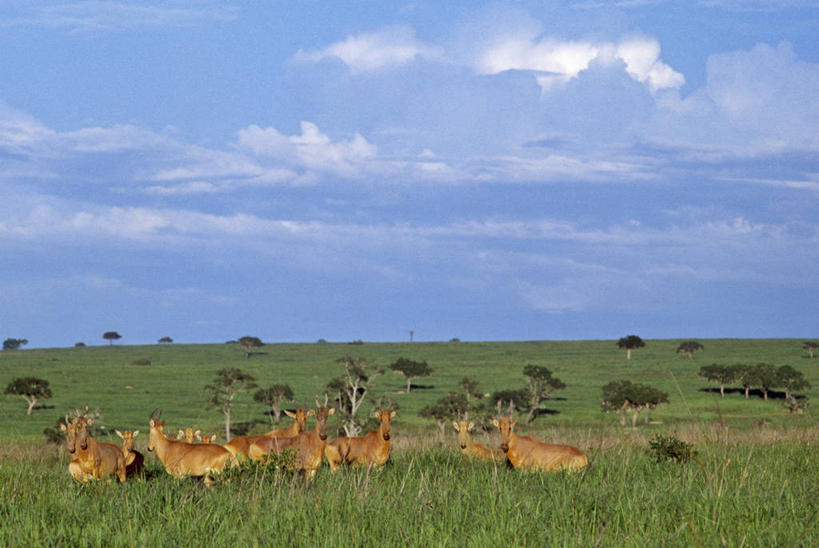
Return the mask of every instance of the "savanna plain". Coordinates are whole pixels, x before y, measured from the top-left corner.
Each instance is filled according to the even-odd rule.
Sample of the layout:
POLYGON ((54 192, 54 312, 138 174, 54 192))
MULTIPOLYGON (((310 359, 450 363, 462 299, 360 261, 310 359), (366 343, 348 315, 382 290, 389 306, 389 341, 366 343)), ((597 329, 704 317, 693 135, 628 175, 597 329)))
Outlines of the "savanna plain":
MULTIPOLYGON (((799 393, 810 403, 819 395, 819 362, 802 349, 802 339, 699 339, 704 348, 690 357, 675 352, 681 340, 649 340, 628 359, 614 341, 265 344, 248 356, 235 344, 119 346, 0 351, 0 385, 28 375, 49 380, 53 394, 26 416, 26 404, 18 395, 0 397, 0 546, 63 545, 132 545, 453 546, 819 546, 819 425, 815 407, 794 415, 783 406, 784 394, 776 387, 766 400, 754 389, 747 400, 741 388, 729 385, 723 398, 715 385, 697 374, 703 365, 765 362, 801 370, 812 387, 799 393), (221 368, 238 368, 254 377, 260 387, 287 382, 301 405, 324 393, 329 381, 343 372, 338 360, 347 354, 387 368, 374 382, 362 411, 369 413, 379 396, 394 403, 391 460, 383 469, 347 468, 332 475, 325 465, 311 482, 287 471, 263 467, 228 473, 211 488, 196 479, 179 480, 169 476, 146 446, 149 414, 160 407, 169 432, 189 426, 224 437, 224 416, 207 406, 206 386, 221 368), (578 472, 527 473, 496 463, 463 459, 450 425, 442 436, 435 421, 418 416, 419 411, 455 389, 465 376, 477 380, 483 393, 523 387, 525 365, 545 366, 564 383, 530 424, 519 420, 515 431, 552 443, 574 445, 588 454, 590 465, 578 472), (141 430, 134 447, 146 456, 145 480, 76 482, 69 475, 65 446, 47 442, 43 432, 72 410, 86 405, 99 411, 100 440, 120 445, 113 430, 141 430), (667 391, 669 402, 652 410, 650 421, 621 427, 618 415, 601 412, 601 386, 621 378, 667 391), (648 446, 658 434, 692 443, 697 455, 689 462, 657 461, 648 446), (400 357, 427 362, 433 373, 413 380, 412 390, 406 394, 406 379, 387 367, 400 357)), ((246 391, 235 402, 231 419, 237 430, 259 434, 271 428, 265 409, 246 391)), ((499 433, 490 430, 473 434, 476 441, 498 448, 499 433)), ((339 417, 329 420, 329 441, 339 433, 339 417)))

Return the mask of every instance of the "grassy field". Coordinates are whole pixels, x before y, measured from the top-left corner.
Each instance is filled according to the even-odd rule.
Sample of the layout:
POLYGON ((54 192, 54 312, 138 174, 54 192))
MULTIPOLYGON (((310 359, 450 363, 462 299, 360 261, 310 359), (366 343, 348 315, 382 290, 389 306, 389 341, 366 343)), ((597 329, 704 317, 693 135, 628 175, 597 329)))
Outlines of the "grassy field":
MULTIPOLYGON (((268 344, 249 359, 234 345, 115 346, 0 352, 0 383, 29 374, 49 380, 55 395, 27 418, 21 397, 0 397, 0 545, 197 544, 372 546, 383 544, 477 546, 498 543, 517 545, 686 546, 819 545, 819 425, 814 408, 799 416, 787 415, 779 393, 768 401, 731 392, 723 400, 697 374, 701 366, 716 362, 789 364, 803 372, 814 388, 803 393, 814 401, 819 385, 819 360, 809 360, 795 340, 701 340, 705 348, 691 359, 674 353, 679 341, 649 341, 628 360, 612 341, 483 343, 327 344, 268 344), (377 378, 374 394, 390 396, 401 408, 393 424, 393 462, 382 471, 346 470, 334 476, 325 469, 308 485, 286 474, 239 475, 211 490, 198 481, 177 481, 164 473, 153 455, 147 457, 150 475, 146 482, 77 484, 68 476, 65 449, 44 443, 42 432, 68 410, 86 403, 101 410, 101 421, 109 428, 138 428, 147 434, 147 418, 152 409, 161 408, 169 430, 189 425, 223 434, 222 415, 206 408, 204 387, 221 367, 237 367, 254 375, 261 386, 289 382, 300 400, 311 400, 342 367, 335 361, 346 353, 386 367, 400 356, 429 362, 434 374, 417 380, 408 395, 404 378, 390 371, 377 378), (474 377, 485 392, 523 386, 522 368, 528 363, 547 366, 568 386, 546 405, 552 411, 519 430, 551 441, 576 445, 588 453, 592 465, 582 474, 523 474, 497 465, 462 462, 451 431, 441 440, 433 423, 416 415, 419 409, 455 388, 462 376, 474 377), (653 424, 623 429, 615 416, 600 413, 600 386, 621 377, 669 391, 671 402, 652 413, 653 424), (695 443, 699 458, 686 464, 656 463, 647 449, 649 439, 660 432, 695 443), (728 422, 727 430, 712 427, 720 416, 728 422), (137 359, 149 359, 152 365, 131 365, 137 359)), ((245 393, 236 408, 233 421, 263 432, 268 421, 261 406, 245 393)), ((478 439, 497 447, 496 433, 478 439)), ((139 437, 136 448, 145 451, 145 437, 139 437)))

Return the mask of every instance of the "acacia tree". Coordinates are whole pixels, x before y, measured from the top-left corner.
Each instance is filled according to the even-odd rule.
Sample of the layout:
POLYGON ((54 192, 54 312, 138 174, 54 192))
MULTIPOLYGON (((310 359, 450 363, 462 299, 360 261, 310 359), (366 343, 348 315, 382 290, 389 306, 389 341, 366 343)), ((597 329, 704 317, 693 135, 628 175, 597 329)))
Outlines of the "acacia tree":
POLYGON ((433 404, 426 406, 419 411, 418 415, 422 417, 435 419, 439 427, 441 437, 445 436, 446 424, 450 421, 467 415, 469 411, 469 402, 464 394, 460 392, 452 392, 440 398, 433 404))
POLYGON ((209 384, 205 386, 205 390, 209 392, 208 407, 217 409, 223 413, 225 418, 226 443, 231 439, 230 433, 231 413, 234 400, 240 393, 257 387, 254 377, 241 371, 237 368, 225 368, 217 371, 217 375, 209 384))
POLYGON ((541 403, 551 398, 554 391, 565 388, 566 385, 559 379, 552 376, 552 372, 548 368, 535 365, 528 365, 523 368, 523 373, 526 378, 526 387, 528 398, 528 412, 523 422, 530 423, 536 411, 540 409, 541 403))
POLYGON ((104 332, 103 337, 104 339, 109 341, 109 345, 113 345, 113 342, 123 337, 115 331, 104 332))
POLYGON ((459 383, 459 387, 462 391, 467 401, 470 402, 474 399, 480 399, 484 396, 483 392, 478 389, 479 383, 477 380, 469 377, 464 377, 459 383))
POLYGON ((258 337, 248 336, 244 336, 239 338, 237 342, 245 350, 246 356, 249 359, 254 348, 258 348, 264 346, 264 344, 258 337))
POLYGON ((721 396, 724 397, 724 386, 727 384, 731 384, 737 380, 738 372, 736 367, 713 363, 715 364, 700 367, 699 375, 712 382, 719 384, 720 392, 721 396))
POLYGON ((780 377, 777 373, 777 369, 775 365, 768 363, 758 363, 751 369, 750 373, 752 377, 752 381, 757 387, 758 385, 763 393, 763 399, 767 401, 769 390, 779 386, 780 377))
MULTIPOLYGON (((639 413, 643 410, 651 411, 663 403, 668 403, 668 394, 650 386, 639 384, 627 380, 611 381, 602 388, 602 398, 601 407, 604 412, 619 412, 621 425, 625 425, 625 415, 628 410, 632 413, 631 421, 632 426, 636 426, 639 413)), ((648 413, 645 418, 646 423, 649 417, 648 413)))
POLYGON ((812 341, 805 341, 802 348, 808 352, 811 359, 814 359, 817 349, 819 349, 819 343, 812 341))
POLYGON ((275 418, 275 423, 279 423, 282 412, 282 402, 285 400, 293 400, 294 394, 291 388, 288 384, 275 384, 270 387, 265 389, 261 389, 256 392, 253 397, 254 401, 261 403, 273 412, 269 414, 272 422, 275 418))
POLYGON ((7 395, 19 395, 28 403, 27 416, 30 416, 34 407, 39 400, 53 397, 49 385, 49 381, 33 377, 14 378, 6 387, 4 393, 7 395))
POLYGON ((173 343, 173 339, 171 337, 167 336, 166 336, 159 339, 158 338, 158 343, 161 344, 169 344, 173 343))
POLYGON ((411 388, 411 381, 413 377, 429 376, 433 370, 428 365, 426 361, 422 362, 417 362, 401 357, 389 366, 391 370, 398 371, 407 378, 407 388, 406 392, 409 393, 411 388))
POLYGON ((24 346, 28 343, 28 339, 23 339, 7 338, 3 343, 3 350, 14 350, 18 349, 23 346, 24 346))
POLYGON ((806 380, 801 372, 789 365, 783 365, 777 369, 778 383, 777 385, 784 387, 786 395, 785 396, 788 400, 792 399, 794 391, 810 389, 811 387, 810 383, 806 380))
POLYGON ((676 351, 677 354, 687 354, 689 358, 692 358, 695 352, 704 349, 703 345, 696 341, 691 340, 681 343, 678 347, 676 351))
POLYGON ((334 398, 342 418, 342 427, 348 437, 356 436, 360 434, 363 424, 358 421, 357 414, 373 384, 374 379, 385 371, 370 364, 363 358, 353 358, 348 355, 337 360, 337 363, 341 363, 344 369, 343 374, 333 379, 328 383, 327 388, 331 394, 335 394, 334 398))
POLYGON ((627 352, 627 359, 630 360, 631 354, 632 349, 640 348, 645 346, 645 342, 638 336, 634 335, 628 335, 628 336, 620 338, 617 343, 618 348, 625 348, 627 352))
POLYGON ((743 387, 745 400, 749 399, 749 392, 751 387, 754 386, 755 378, 752 366, 742 364, 733 365, 732 367, 735 373, 735 382, 737 382, 743 387))

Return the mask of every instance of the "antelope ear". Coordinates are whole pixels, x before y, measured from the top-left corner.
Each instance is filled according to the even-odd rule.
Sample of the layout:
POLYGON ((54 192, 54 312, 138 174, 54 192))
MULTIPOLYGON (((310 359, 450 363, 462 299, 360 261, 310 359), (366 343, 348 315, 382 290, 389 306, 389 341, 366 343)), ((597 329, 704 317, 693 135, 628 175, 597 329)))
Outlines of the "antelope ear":
POLYGON ((295 418, 296 416, 297 415, 293 412, 289 410, 285 409, 284 412, 286 415, 292 418, 295 418))
POLYGON ((335 408, 330 408, 327 413, 328 415, 329 416, 330 416, 334 415, 335 411, 335 408))
POLYGON ((200 437, 201 437, 201 430, 196 430, 194 433, 195 436, 200 437))
POLYGON ((94 422, 94 419, 90 417, 87 417, 86 419, 86 423, 88 426, 92 426, 94 422))
POLYGON ((59 424, 60 428, 63 432, 67 432, 68 429, 66 424, 62 423, 59 424))
POLYGON ((135 438, 138 436, 139 432, 139 430, 135 430, 134 432, 133 430, 132 437, 135 438))
POLYGON ((373 412, 373 416, 378 419, 380 418, 380 414, 378 410, 374 410, 373 412))
POLYGON ((120 438, 124 438, 121 432, 120 431, 115 429, 115 431, 116 435, 120 437, 120 438))
POLYGON ((211 439, 210 437, 211 442, 215 442, 217 438, 217 436, 218 435, 215 434, 211 435, 211 439))
POLYGON ((395 417, 397 413, 396 411, 392 411, 390 415, 390 418, 394 418, 395 417))
POLYGON ((467 426, 467 427, 468 432, 470 430, 474 427, 474 422, 470 421, 467 426))
POLYGON ((494 418, 492 420, 492 424, 497 427, 500 428, 500 425, 498 420, 494 418))
POLYGON ((452 422, 453 428, 454 428, 456 432, 460 432, 458 422, 453 420, 452 422))
POLYGON ((311 409, 306 413, 306 417, 310 417, 315 416, 315 411, 312 409, 311 409))
POLYGON ((164 428, 165 424, 166 424, 165 421, 161 421, 159 424, 159 426, 160 428, 164 428))
POLYGON ((512 426, 514 426, 516 424, 517 420, 518 419, 513 419, 510 424, 512 426))

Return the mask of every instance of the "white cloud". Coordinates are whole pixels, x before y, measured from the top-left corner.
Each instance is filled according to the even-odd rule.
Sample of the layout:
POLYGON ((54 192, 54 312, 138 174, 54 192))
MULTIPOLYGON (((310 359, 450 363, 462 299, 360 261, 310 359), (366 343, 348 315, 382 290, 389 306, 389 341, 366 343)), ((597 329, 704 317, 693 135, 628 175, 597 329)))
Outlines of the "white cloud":
POLYGON ((481 74, 496 74, 509 70, 521 70, 534 72, 539 85, 545 91, 578 77, 581 72, 588 69, 594 61, 609 65, 616 62, 623 62, 630 77, 644 84, 653 92, 669 88, 680 88, 684 83, 684 76, 660 61, 660 44, 655 40, 644 38, 630 38, 616 42, 563 41, 550 37, 540 36, 533 31, 525 34, 497 38, 479 53, 475 61, 476 71, 481 74))
POLYGON ((386 28, 373 32, 350 36, 323 49, 308 51, 299 50, 294 57, 295 61, 316 63, 325 59, 336 58, 343 62, 355 73, 370 72, 403 65, 413 62, 418 59, 441 60, 444 52, 441 48, 427 44, 417 39, 414 30, 410 27, 401 25, 386 28))

